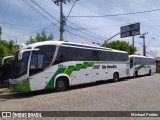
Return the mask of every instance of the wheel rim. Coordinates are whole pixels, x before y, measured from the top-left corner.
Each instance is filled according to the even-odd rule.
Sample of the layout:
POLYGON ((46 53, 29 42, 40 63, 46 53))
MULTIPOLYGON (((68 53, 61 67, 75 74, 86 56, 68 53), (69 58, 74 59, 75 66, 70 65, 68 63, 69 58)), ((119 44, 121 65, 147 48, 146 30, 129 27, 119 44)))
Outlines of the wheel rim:
POLYGON ((64 82, 63 81, 59 81, 58 83, 58 87, 61 88, 65 87, 64 86, 64 82))
POLYGON ((117 81, 118 81, 118 75, 116 73, 114 76, 114 80, 117 81))

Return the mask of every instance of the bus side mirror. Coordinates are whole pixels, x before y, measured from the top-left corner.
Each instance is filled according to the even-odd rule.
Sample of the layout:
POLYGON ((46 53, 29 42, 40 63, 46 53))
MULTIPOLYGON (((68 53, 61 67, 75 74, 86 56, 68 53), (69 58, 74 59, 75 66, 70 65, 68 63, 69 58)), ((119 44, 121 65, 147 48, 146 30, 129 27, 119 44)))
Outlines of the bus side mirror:
POLYGON ((5 60, 12 58, 14 58, 14 56, 7 56, 3 58, 2 61, 2 65, 4 65, 5 64, 5 60))
POLYGON ((22 60, 23 52, 25 51, 22 50, 18 52, 18 60, 22 60))

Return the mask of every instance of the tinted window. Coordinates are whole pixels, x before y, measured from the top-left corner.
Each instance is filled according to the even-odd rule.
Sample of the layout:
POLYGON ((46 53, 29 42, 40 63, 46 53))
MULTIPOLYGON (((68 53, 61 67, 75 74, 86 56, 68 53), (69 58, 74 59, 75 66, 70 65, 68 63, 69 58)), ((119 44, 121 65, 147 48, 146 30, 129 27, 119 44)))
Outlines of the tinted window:
POLYGON ((113 55, 113 61, 128 61, 129 59, 129 57, 127 53, 122 53, 114 52, 113 55))
POLYGON ((150 65, 154 64, 155 62, 155 60, 150 58, 137 58, 139 57, 135 58, 135 65, 139 64, 150 65))
POLYGON ((30 65, 30 75, 34 74, 41 71, 50 66, 55 52, 56 46, 51 45, 47 45, 43 46, 35 47, 39 49, 38 51, 33 51, 32 53, 30 65))
POLYGON ((60 48, 59 48, 55 63, 53 64, 57 64, 62 62, 71 61, 114 61, 112 60, 117 61, 128 61, 129 57, 128 59, 128 54, 126 53, 122 53, 106 51, 96 50, 80 48, 68 47, 60 46, 60 48))
POLYGON ((113 54, 111 52, 107 51, 99 51, 98 57, 100 61, 112 61, 113 59, 113 54))
POLYGON ((122 55, 121 60, 124 61, 128 61, 129 59, 129 57, 127 53, 121 53, 121 57, 122 55))
POLYGON ((70 61, 97 61, 98 57, 97 53, 98 55, 98 52, 97 51, 89 49, 83 49, 79 48, 69 47, 60 46, 60 48, 59 48, 55 63, 56 64, 63 62, 70 61))

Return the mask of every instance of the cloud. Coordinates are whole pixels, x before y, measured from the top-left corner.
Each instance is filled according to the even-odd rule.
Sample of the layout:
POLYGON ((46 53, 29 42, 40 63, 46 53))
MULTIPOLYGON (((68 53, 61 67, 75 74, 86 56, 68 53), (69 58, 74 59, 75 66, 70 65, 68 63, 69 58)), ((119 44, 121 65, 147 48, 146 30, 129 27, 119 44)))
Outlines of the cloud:
POLYGON ((155 57, 160 57, 160 48, 150 47, 151 56, 152 55, 155 57))
MULTIPOLYGON (((86 29, 91 32, 103 37, 107 39, 114 35, 120 31, 120 27, 126 25, 131 24, 136 22, 140 22, 141 26, 141 33, 148 32, 146 36, 146 43, 148 43, 152 37, 156 38, 148 45, 158 48, 160 44, 159 37, 159 33, 160 31, 158 25, 159 25, 160 17, 159 15, 160 11, 148 13, 142 14, 128 15, 124 16, 106 17, 98 18, 69 18, 70 21, 86 29), (95 27, 101 27, 98 29, 95 27)), ((51 23, 33 10, 28 6, 21 0, 1 0, 0 9, 1 7, 0 16, 1 20, 13 23, 24 24, 34 26, 39 26, 40 28, 31 29, 26 27, 20 27, 8 25, 0 25, 5 30, 2 37, 5 38, 11 34, 13 34, 13 36, 18 35, 29 34, 22 36, 14 37, 14 39, 21 41, 21 43, 25 42, 30 35, 30 33, 40 32, 42 28, 43 28, 51 24, 51 23)), ((88 16, 93 15, 97 16, 124 13, 128 13, 133 12, 150 10, 159 8, 160 0, 134 0, 134 2, 130 0, 80 0, 76 2, 76 3, 70 15, 78 15, 83 16, 87 15, 88 16)), ((92 44, 92 42, 97 42, 101 43, 105 41, 97 37, 90 36, 82 33, 82 32, 89 33, 84 30, 81 32, 75 30, 71 30, 69 31, 83 37, 89 38, 90 40, 78 37, 79 36, 71 35, 67 32, 67 28, 65 27, 64 39, 68 41, 78 42, 82 42, 86 44, 92 44)), ((59 11, 60 7, 56 5, 50 0, 35 0, 36 2, 57 19, 59 20, 59 11)), ((51 28, 46 29, 47 33, 54 33, 55 40, 59 40, 59 28, 51 25, 51 28)), ((69 12, 73 4, 73 2, 65 4, 63 9, 64 11, 64 15, 68 15, 69 12)), ((132 44, 132 37, 122 38, 121 39, 119 35, 111 40, 124 40, 128 41, 132 44)), ((139 36, 135 36, 136 47, 141 47, 140 43, 142 43, 142 39, 139 38, 139 36)), ((28 0, 31 4, 39 10, 52 21, 55 22, 55 20, 39 9, 32 3, 28 0)), ((74 25, 67 22, 67 25, 75 28, 80 29, 74 25)), ((139 49, 138 53, 139 51, 141 54, 143 49, 139 49)), ((58 22, 55 23, 59 26, 58 22)))

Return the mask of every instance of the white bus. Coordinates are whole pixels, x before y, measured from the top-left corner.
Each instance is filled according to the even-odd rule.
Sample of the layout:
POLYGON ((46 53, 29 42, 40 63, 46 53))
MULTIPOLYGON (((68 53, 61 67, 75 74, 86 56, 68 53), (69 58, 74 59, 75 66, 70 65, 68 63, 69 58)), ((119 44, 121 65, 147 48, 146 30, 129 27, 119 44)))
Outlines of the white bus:
POLYGON ((130 74, 131 78, 132 76, 136 77, 142 75, 150 75, 156 72, 156 62, 155 58, 151 57, 142 56, 138 55, 131 55, 129 56, 130 60, 130 74))
POLYGON ((87 83, 94 82, 101 80, 107 80, 112 79, 117 82, 120 78, 129 77, 129 56, 127 52, 120 51, 107 48, 100 47, 87 45, 83 44, 79 44, 67 42, 53 41, 46 41, 44 42, 40 42, 36 43, 26 46, 18 51, 15 56, 14 64, 12 66, 12 71, 10 77, 10 87, 16 91, 25 92, 40 90, 45 89, 55 89, 58 91, 62 91, 66 89, 70 86, 75 85, 87 83))

